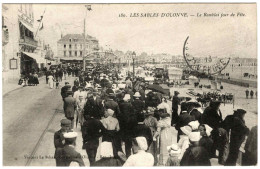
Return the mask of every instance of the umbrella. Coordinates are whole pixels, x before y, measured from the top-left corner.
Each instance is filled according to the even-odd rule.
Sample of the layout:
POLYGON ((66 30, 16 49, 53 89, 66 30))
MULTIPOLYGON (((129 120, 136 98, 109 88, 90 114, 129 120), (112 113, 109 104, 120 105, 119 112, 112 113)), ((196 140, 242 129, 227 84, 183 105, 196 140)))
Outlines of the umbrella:
POLYGON ((163 89, 160 85, 152 84, 154 85, 148 85, 147 88, 153 91, 159 92, 163 94, 168 94, 168 92, 163 89))

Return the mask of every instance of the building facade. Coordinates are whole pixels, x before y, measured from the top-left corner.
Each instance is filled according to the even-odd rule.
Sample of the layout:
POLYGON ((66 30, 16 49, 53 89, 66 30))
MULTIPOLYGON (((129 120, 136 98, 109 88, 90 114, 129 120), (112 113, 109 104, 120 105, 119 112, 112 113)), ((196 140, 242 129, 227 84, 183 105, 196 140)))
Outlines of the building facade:
POLYGON ((4 31, 3 35, 5 38, 2 42, 2 62, 3 68, 2 72, 3 78, 3 83, 12 82, 18 82, 18 80, 21 76, 21 74, 27 74, 38 67, 36 60, 38 59, 35 56, 34 52, 38 45, 38 43, 34 37, 34 19, 33 4, 3 4, 2 8, 3 10, 2 15, 3 23, 2 32, 4 31), (34 57, 30 56, 32 53, 34 57))
MULTIPOLYGON (((69 60, 74 60, 79 61, 83 60, 84 50, 84 36, 81 34, 67 34, 59 40, 58 39, 57 46, 57 56, 60 61, 69 60)), ((85 51, 86 51, 85 55, 95 52, 98 52, 99 50, 99 44, 98 40, 94 37, 88 35, 86 36, 85 45, 85 51)))

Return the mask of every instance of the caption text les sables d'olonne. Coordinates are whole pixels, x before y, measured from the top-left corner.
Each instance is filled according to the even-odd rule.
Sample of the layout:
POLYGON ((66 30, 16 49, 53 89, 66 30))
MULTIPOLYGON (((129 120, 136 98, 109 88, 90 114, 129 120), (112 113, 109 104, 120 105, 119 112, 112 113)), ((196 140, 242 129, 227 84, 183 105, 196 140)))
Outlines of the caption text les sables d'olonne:
POLYGON ((196 17, 201 18, 199 17, 210 18, 219 18, 236 17, 244 17, 247 15, 241 12, 224 13, 206 13, 208 12, 192 14, 186 13, 140 13, 136 12, 138 13, 131 13, 127 14, 123 13, 118 14, 119 17, 124 18, 128 17, 133 18, 156 18, 154 17, 167 18, 171 17, 173 18, 177 18, 184 17, 182 18, 192 17, 196 17))

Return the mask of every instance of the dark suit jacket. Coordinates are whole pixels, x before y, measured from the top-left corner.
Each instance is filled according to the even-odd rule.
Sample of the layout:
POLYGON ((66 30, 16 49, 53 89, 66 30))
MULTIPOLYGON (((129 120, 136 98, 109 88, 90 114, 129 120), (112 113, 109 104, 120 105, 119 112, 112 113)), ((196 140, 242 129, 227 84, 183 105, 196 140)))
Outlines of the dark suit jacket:
POLYGON ((195 119, 194 117, 190 115, 186 112, 187 113, 182 113, 180 114, 177 122, 175 127, 178 131, 181 136, 182 132, 180 129, 182 127, 188 125, 188 123, 195 120, 195 119))
POLYGON ((218 112, 212 108, 211 107, 207 107, 204 111, 204 114, 203 112, 201 120, 202 124, 206 124, 210 126, 211 128, 215 129, 221 127, 221 123, 223 122, 221 111, 219 115, 218 112))
POLYGON ((63 99, 66 97, 67 97, 67 93, 68 87, 67 86, 63 86, 61 89, 61 95, 63 99))
MULTIPOLYGON (((61 142, 65 139, 64 138, 61 130, 60 130, 56 132, 55 131, 54 137, 54 141, 55 151, 54 158, 57 158, 58 151, 60 151, 57 149, 62 149, 64 146, 65 145, 61 142)), ((59 156, 58 158, 60 158, 59 156)))
POLYGON ((60 130, 56 132, 55 131, 54 138, 54 144, 55 148, 63 148, 64 146, 65 145, 61 142, 66 139, 64 139, 64 138, 61 130, 60 130))
POLYGON ((104 108, 102 104, 102 101, 97 95, 96 100, 94 100, 94 97, 89 98, 86 103, 84 109, 84 116, 86 119, 86 116, 90 115, 94 115, 96 119, 102 119, 100 118, 104 116, 104 108))
POLYGON ((137 113, 141 113, 145 108, 145 103, 141 100, 138 99, 134 100, 132 104, 134 109, 134 112, 137 113))
POLYGON ((69 96, 65 98, 64 101, 64 109, 65 115, 67 118, 74 117, 76 107, 77 107, 76 103, 76 99, 71 96, 69 96))
POLYGON ((120 132, 125 135, 131 135, 133 128, 137 123, 136 116, 134 112, 134 110, 132 104, 129 102, 121 102, 123 103, 119 103, 120 113, 118 117, 120 128, 120 132))
POLYGON ((79 166, 85 166, 85 165, 82 159, 81 154, 77 152, 74 148, 68 145, 65 145, 64 148, 60 149, 59 148, 58 154, 61 159, 61 162, 59 166, 70 166, 71 161, 72 162, 76 162, 79 163, 79 166))
POLYGON ((91 140, 93 140, 97 139, 102 136, 102 135, 106 130, 103 125, 100 121, 101 120, 99 120, 92 118, 87 118, 85 122, 83 124, 82 129, 82 133, 83 143, 85 143, 91 140))
POLYGON ((172 101, 172 109, 178 109, 178 105, 180 104, 180 100, 177 96, 173 96, 172 101))
POLYGON ((209 159, 209 155, 207 151, 204 147, 200 146, 190 146, 185 152, 181 161, 180 162, 180 166, 211 166, 211 164, 209 159))

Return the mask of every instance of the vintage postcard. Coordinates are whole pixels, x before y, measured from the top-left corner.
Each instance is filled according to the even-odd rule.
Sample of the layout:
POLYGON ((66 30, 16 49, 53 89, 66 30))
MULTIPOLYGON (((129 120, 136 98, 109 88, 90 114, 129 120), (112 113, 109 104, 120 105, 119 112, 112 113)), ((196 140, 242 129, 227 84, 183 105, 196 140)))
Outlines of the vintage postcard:
POLYGON ((257 62, 257 3, 169 3, 87 4, 7 3, 2 3, 2 89, 3 111, 2 116, 3 166, 101 166, 105 167, 118 166, 145 167, 162 166, 257 166, 257 122, 258 117, 257 62))

